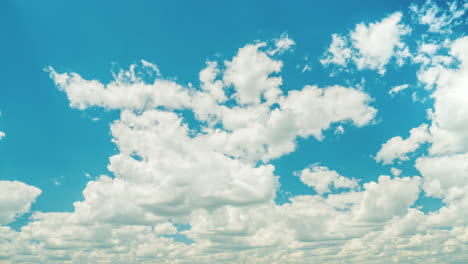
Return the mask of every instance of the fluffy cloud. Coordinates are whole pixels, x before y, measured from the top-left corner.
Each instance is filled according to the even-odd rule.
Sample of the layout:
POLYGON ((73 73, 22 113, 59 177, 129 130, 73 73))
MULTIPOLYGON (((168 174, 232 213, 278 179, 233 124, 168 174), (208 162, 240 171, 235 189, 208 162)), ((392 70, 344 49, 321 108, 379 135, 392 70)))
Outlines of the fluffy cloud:
MULTIPOLYGON (((233 250, 279 246, 286 246, 296 240, 308 240, 298 234, 299 218, 288 220, 289 211, 293 210, 298 218, 300 208, 318 205, 324 208, 325 217, 332 217, 342 214, 337 212, 358 203, 359 193, 329 194, 328 198, 308 197, 291 199, 292 206, 280 207, 273 203, 279 184, 272 164, 262 163, 295 150, 296 138, 313 136, 320 140, 324 137, 322 131, 330 128, 332 123, 351 123, 358 127, 366 125, 374 119, 377 110, 370 106, 371 97, 358 89, 339 86, 320 87, 309 85, 300 90, 291 90, 285 95, 280 88, 282 80, 278 75, 283 63, 272 57, 283 53, 295 43, 284 35, 270 47, 265 43, 249 44, 242 48, 232 60, 223 62, 226 68, 222 69, 217 62, 207 62, 207 67, 200 72, 200 89, 183 87, 171 81, 164 81, 155 65, 142 60, 142 67, 132 65, 128 71, 121 70, 108 85, 95 80, 86 80, 76 73, 58 73, 50 67, 51 77, 60 89, 67 94, 71 106, 81 109, 98 106, 108 109, 120 109, 121 117, 111 124, 111 135, 120 153, 110 157, 109 168, 114 177, 103 175, 89 182, 83 192, 84 200, 74 203, 75 210, 70 213, 35 213, 33 222, 22 228, 21 232, 7 231, 14 238, 4 242, 5 247, 13 248, 20 244, 30 245, 25 249, 39 257, 28 259, 33 262, 42 258, 76 262, 82 259, 98 263, 108 258, 116 263, 138 261, 145 258, 175 260, 169 256, 186 248, 190 250, 178 255, 195 263, 211 262, 211 257, 201 252, 223 249, 233 250), (191 129, 182 114, 176 114, 175 109, 185 109, 193 112, 202 126, 198 129, 191 129), (197 243, 193 246, 188 246, 166 236, 186 236, 197 243), (232 98, 237 104, 225 104, 228 99, 224 89, 232 86, 234 92, 232 98), (190 226, 189 230, 180 231, 171 223, 181 223, 190 226), (155 80, 147 84, 148 72, 155 80), (287 228, 290 223, 296 223, 295 229, 287 228), (279 219, 276 224, 268 219, 279 219)), ((357 182, 338 175, 331 175, 330 184, 335 188, 357 189, 357 182)), ((331 223, 326 226, 332 237, 341 237, 331 223)), ((216 258, 239 258, 230 253, 216 258)), ((27 260, 24 256, 13 258, 19 262, 27 260)), ((307 237, 318 238, 320 234, 313 232, 307 237)), ((307 217, 314 217, 313 209, 307 209, 312 213, 307 217)))
MULTIPOLYGON (((336 85, 306 85, 298 89, 283 89, 281 56, 296 44, 286 34, 272 42, 258 42, 242 47, 232 59, 222 62, 210 60, 199 74, 200 87, 185 87, 163 78, 155 65, 144 61, 116 74, 110 83, 104 84, 96 80, 86 80, 76 73, 58 73, 51 67, 50 74, 58 88, 66 93, 72 107, 83 109, 95 106, 120 110, 120 117, 110 125, 112 140, 119 151, 109 159, 110 176, 102 175, 89 181, 83 192, 83 200, 75 203, 73 212, 35 212, 30 222, 17 231, 0 225, 0 262, 13 263, 201 263, 348 263, 456 263, 468 258, 468 214, 468 160, 465 147, 466 125, 463 113, 465 100, 466 38, 441 44, 429 41, 419 43, 417 63, 422 63, 418 78, 432 92, 435 104, 429 125, 425 124, 411 130, 408 138, 395 137, 383 144, 375 159, 385 164, 404 159, 426 142, 431 144, 431 153, 416 160, 416 167, 422 176, 400 177, 401 169, 390 168, 394 177, 382 176, 370 179, 361 186, 358 181, 321 166, 308 167, 298 173, 300 180, 315 190, 318 195, 292 195, 281 205, 274 202, 280 184, 274 166, 269 161, 296 150, 297 138, 325 139, 326 130, 335 127, 335 133, 342 133, 349 124, 359 128, 373 122, 378 110, 370 105, 372 98, 361 89, 336 85), (416 202, 422 188, 427 196, 442 199, 443 207, 425 214, 416 202), (451 53, 435 59, 445 47, 451 48, 451 53), (185 111, 194 113, 188 119, 185 111)), ((395 13, 376 23, 360 24, 347 36, 334 35, 329 56, 322 60, 323 64, 347 65, 352 62, 360 69, 373 69, 383 74, 388 63, 403 56, 406 49, 400 38, 410 31, 401 22, 401 13, 395 13)), ((23 189, 4 199, 9 204, 21 200, 10 212, 0 203, 0 217, 5 224, 28 209, 41 190, 16 182, 8 182, 4 193, 10 192, 19 186, 23 189)))
POLYGON ((2 140, 6 135, 4 132, 0 131, 0 140, 2 140))
POLYGON ((417 150, 421 144, 425 143, 431 140, 431 136, 428 131, 428 124, 423 124, 416 128, 410 129, 410 136, 406 139, 404 139, 399 136, 392 138, 382 145, 380 150, 376 153, 375 160, 378 162, 383 162, 383 164, 392 164, 395 159, 404 160, 408 159, 407 154, 413 152, 417 150))
POLYGON ((438 65, 422 70, 419 75, 419 79, 423 82, 436 88, 432 95, 435 101, 433 111, 431 115, 432 123, 430 130, 434 138, 430 151, 432 154, 455 153, 455 152, 468 151, 468 135, 466 132, 468 128, 468 90, 465 88, 468 84, 468 37, 463 37, 454 41, 451 45, 450 54, 460 62, 456 67, 446 67, 438 65))
POLYGON ((332 42, 325 56, 320 62, 324 65, 335 64, 345 67, 348 63, 352 62, 357 66, 358 70, 367 69, 376 70, 382 75, 386 72, 385 67, 394 56, 399 61, 399 65, 403 63, 403 59, 410 56, 408 49, 405 44, 401 41, 402 36, 409 34, 410 29, 401 23, 402 14, 397 12, 376 23, 371 23, 367 25, 363 23, 357 24, 355 30, 349 33, 349 36, 342 36, 335 34, 332 35, 332 42))
POLYGON ((209 128, 206 135, 200 135, 197 139, 213 146, 217 150, 229 155, 249 160, 260 160, 267 161, 291 152, 295 150, 295 138, 300 137, 306 138, 312 135, 321 141, 323 137, 322 131, 328 129, 333 123, 350 122, 359 127, 363 126, 372 121, 376 114, 376 109, 368 105, 371 99, 368 95, 356 89, 337 86, 322 88, 315 86, 307 86, 300 90, 290 91, 287 96, 281 97, 278 102, 279 108, 271 109, 265 104, 257 106, 227 108, 223 106, 220 109, 221 117, 223 126, 230 130, 215 129, 209 128))
POLYGON ((348 39, 337 34, 332 34, 332 41, 327 51, 328 55, 319 61, 324 65, 333 64, 337 64, 341 66, 346 66, 346 65, 353 54, 351 49, 349 46, 348 39))
POLYGON ((393 176, 398 177, 402 172, 403 171, 397 168, 392 167, 391 170, 392 175, 395 175, 393 176))
POLYGON ((29 211, 32 204, 41 193, 41 190, 37 188, 18 181, 0 181, 0 193, 2 194, 0 197, 0 224, 7 224, 13 221, 16 217, 21 215, 29 211))
MULTIPOLYGON (((112 109, 121 109, 125 108, 138 110, 158 107, 160 106, 178 109, 190 106, 190 98, 189 91, 178 84, 174 82, 166 80, 160 78, 156 78, 153 83, 147 84, 136 70, 137 65, 132 65, 128 71, 122 70, 114 76, 115 80, 106 85, 96 80, 86 80, 76 73, 58 73, 51 67, 48 68, 51 77, 57 86, 67 94, 71 106, 82 110, 93 106, 97 106, 112 109)), ((147 62, 142 63, 144 71, 149 71, 150 75, 157 73, 155 66, 147 62)))
POLYGON ((293 39, 289 38, 287 34, 285 34, 285 33, 281 35, 281 37, 275 40, 275 48, 272 50, 268 51, 268 54, 273 55, 277 54, 281 54, 285 52, 286 51, 291 49, 291 47, 295 45, 295 41, 293 39))
MULTIPOLYGON (((426 195, 442 199, 444 205, 437 211, 430 214, 426 220, 426 225, 433 228, 444 228, 465 227, 468 223, 468 157, 468 153, 434 157, 425 157, 419 158, 416 162, 416 167, 424 178, 423 187, 426 193, 426 195)), ((456 240, 457 244, 464 242, 456 240)))
POLYGON ((157 110, 148 110, 140 115, 127 111, 123 111, 120 120, 111 125, 111 131, 120 153, 110 158, 109 170, 115 175, 114 179, 104 176, 94 181, 89 182, 83 193, 85 201, 75 203, 77 217, 85 221, 97 221, 127 224, 150 224, 160 221, 162 217, 176 217, 186 215, 198 208, 215 208, 228 205, 243 206, 268 201, 274 198, 278 179, 273 174, 274 167, 270 165, 254 166, 226 156, 212 149, 202 141, 190 137, 188 129, 176 114, 157 110))
POLYGON ((266 53, 259 51, 259 49, 266 46, 266 43, 259 43, 257 44, 250 44, 240 49, 235 57, 230 61, 225 62, 226 66, 223 79, 226 85, 233 85, 236 91, 235 97, 240 104, 259 104, 262 100, 266 100, 270 104, 275 103, 281 92, 279 87, 282 83, 282 78, 277 76, 269 76, 280 71, 282 67, 282 62, 271 59, 266 53))
POLYGON ((299 175, 302 182, 311 187, 313 187, 318 194, 322 194, 326 193, 331 192, 331 188, 335 189, 344 188, 355 189, 358 185, 357 180, 347 178, 340 175, 335 171, 331 171, 326 167, 318 166, 313 167, 302 170, 299 175))
POLYGON ((418 177, 409 178, 409 177, 391 179, 389 176, 380 176, 377 182, 372 182, 364 184, 365 191, 356 216, 363 221, 380 222, 389 220, 396 216, 405 215, 409 207, 417 200, 419 193, 420 178, 418 177))
POLYGON ((416 167, 424 177, 424 188, 427 195, 442 198, 453 188, 464 187, 462 186, 468 185, 468 153, 463 154, 456 154, 447 156, 433 157, 422 157, 417 159, 415 165, 416 167))

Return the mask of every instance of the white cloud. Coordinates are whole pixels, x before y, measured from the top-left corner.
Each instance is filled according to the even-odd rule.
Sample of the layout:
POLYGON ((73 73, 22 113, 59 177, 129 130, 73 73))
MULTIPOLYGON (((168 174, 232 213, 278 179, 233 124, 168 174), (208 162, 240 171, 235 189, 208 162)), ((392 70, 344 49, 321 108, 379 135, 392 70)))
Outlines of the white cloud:
POLYGON ((382 145, 380 150, 376 153, 375 160, 378 162, 383 162, 383 164, 392 164, 395 159, 404 160, 408 159, 407 154, 415 151, 419 148, 421 144, 431 141, 431 136, 429 133, 427 124, 422 124, 420 127, 414 128, 410 130, 410 136, 406 139, 401 138, 400 136, 394 137, 389 140, 382 145))
POLYGON ((327 52, 327 56, 320 60, 323 65, 336 64, 342 66, 346 66, 349 60, 352 56, 352 51, 349 45, 347 38, 341 36, 337 34, 332 34, 332 42, 327 52))
POLYGON ((6 135, 4 132, 0 131, 0 140, 2 140, 6 135))
POLYGON ((339 135, 344 134, 345 130, 344 130, 343 126, 339 125, 340 126, 337 126, 334 132, 335 135, 339 135))
POLYGON ((201 88, 206 91, 208 91, 211 96, 219 103, 223 102, 227 99, 224 92, 224 85, 222 81, 216 79, 220 72, 217 62, 207 62, 207 67, 199 73, 199 77, 201 84, 201 88))
POLYGON ((390 60, 397 48, 398 49, 403 49, 405 45, 401 40, 401 37, 409 33, 411 29, 401 24, 400 25, 402 14, 397 12, 377 23, 370 23, 368 26, 362 23, 357 25, 355 31, 351 32, 350 36, 354 47, 358 50, 358 55, 354 60, 359 70, 360 69, 372 69, 377 70, 382 75, 385 71, 385 66, 390 60))
POLYGON ((7 224, 13 221, 17 217, 22 215, 30 210, 31 205, 41 193, 41 190, 37 188, 18 181, 0 181, 0 224, 7 224))
POLYGON ((273 199, 278 179, 273 174, 274 167, 270 165, 254 166, 226 156, 213 150, 210 145, 189 136, 189 131, 177 114, 155 110, 148 110, 139 115, 123 110, 120 120, 111 125, 113 140, 121 152, 111 157, 108 168, 117 178, 102 177, 89 183, 83 193, 85 200, 75 204, 77 214, 107 221, 137 221, 141 223, 157 221, 159 216, 168 216, 185 215, 198 208, 214 208, 226 205, 245 205, 259 203, 273 199), (135 159, 132 155, 138 155, 140 159, 135 159), (108 201, 104 207, 102 201, 108 201), (150 195, 157 192, 157 196, 150 195), (109 205, 114 203, 115 207, 109 205))
POLYGON ((459 6, 460 3, 457 1, 447 2, 448 10, 445 8, 441 8, 434 2, 430 0, 427 0, 426 3, 419 7, 415 4, 410 5, 410 9, 418 23, 429 26, 428 27, 429 32, 440 33, 452 33, 452 27, 459 25, 463 23, 463 19, 462 18, 468 8, 467 7, 466 3, 459 6))
POLYGON ((392 167, 391 170, 392 175, 394 175, 396 177, 400 176, 400 175, 402 172, 403 171, 397 168, 392 167))
POLYGON ((444 156, 428 157, 419 158, 416 162, 416 167, 424 178, 423 187, 427 196, 430 196, 442 199, 444 205, 437 211, 430 214, 426 220, 426 225, 432 228, 448 228, 463 227, 468 225, 468 153, 456 154, 444 156))
POLYGON ((270 55, 281 54, 285 52, 286 51, 291 49, 291 47, 295 45, 295 41, 289 38, 287 34, 285 33, 281 35, 281 37, 275 40, 275 48, 272 50, 268 51, 269 56, 270 55))
POLYGON ((431 154, 447 154, 468 151, 468 134, 465 132, 468 131, 468 90, 465 88, 468 84, 468 37, 463 37, 454 41, 451 45, 450 54, 460 62, 457 67, 445 67, 439 64, 422 70, 418 76, 420 81, 436 88, 432 95, 435 101, 433 111, 431 115, 432 123, 430 131, 433 136, 433 143, 430 149, 431 154))
POLYGON ((409 178, 409 177, 391 179, 389 176, 380 176, 377 182, 372 182, 364 184, 364 193, 356 215, 357 218, 363 221, 376 222, 381 222, 389 220, 396 216, 400 216, 405 214, 408 212, 408 208, 417 200, 419 193, 420 178, 418 177, 409 178))
POLYGON ((422 157, 417 159, 415 166, 424 177, 424 188, 427 195, 441 198, 449 192, 452 188, 461 187, 468 185, 468 153, 456 154, 447 156, 433 157, 422 157))
POLYGON ((299 174, 301 181, 307 185, 314 188, 317 193, 321 195, 333 191, 330 189, 338 189, 343 188, 352 189, 356 189, 358 185, 357 179, 350 179, 343 176, 339 175, 336 171, 330 170, 326 167, 318 166, 313 166, 313 167, 302 170, 299 174))
MULTIPOLYGON (((58 73, 51 67, 48 68, 51 77, 59 88, 66 93, 70 102, 70 106, 82 110, 93 106, 97 106, 112 109, 133 109, 137 110, 153 108, 160 106, 171 108, 184 108, 190 106, 190 98, 189 91, 178 84, 174 82, 158 78, 156 78, 152 84, 147 84, 141 79, 136 71, 138 65, 132 65, 128 71, 122 70, 116 75, 114 80, 107 85, 103 84, 96 80, 86 80, 76 73, 58 73)), ((149 68, 144 64, 144 68, 149 68)))
POLYGON ((348 63, 352 62, 357 66, 358 70, 368 69, 373 70, 377 70, 382 76, 386 70, 386 66, 394 56, 399 62, 400 66, 404 63, 404 59, 410 56, 409 52, 405 44, 401 40, 402 37, 410 33, 410 28, 401 23, 402 14, 397 12, 376 23, 371 23, 367 25, 363 23, 357 24, 355 30, 350 32, 349 36, 342 36, 335 34, 332 35, 332 42, 325 56, 321 61, 322 65, 336 64, 340 66, 345 67, 348 63))
MULTIPOLYGON (((70 213, 34 213, 35 221, 22 228, 21 235, 7 243, 9 247, 16 243, 30 245, 32 240, 39 242, 27 249, 51 258, 77 261, 81 258, 96 263, 104 261, 132 262, 132 256, 145 256, 153 260, 163 258, 172 261, 176 255, 194 263, 212 262, 213 256, 200 254, 214 248, 237 249, 287 246, 299 239, 307 239, 297 234, 297 229, 288 228, 289 218, 283 219, 287 206, 281 209, 273 203, 279 180, 273 173, 274 167, 266 161, 294 150, 296 138, 313 136, 323 140, 322 131, 330 128, 331 124, 349 122, 359 127, 368 124, 375 116, 377 110, 368 105, 372 98, 358 89, 339 86, 324 87, 306 86, 301 90, 290 90, 286 96, 280 91, 281 77, 271 77, 272 73, 279 74, 283 62, 270 58, 265 42, 243 47, 232 60, 225 62, 226 70, 221 70, 216 62, 208 62, 206 68, 200 72, 200 89, 182 87, 172 81, 167 94, 160 94, 156 83, 164 82, 158 71, 146 62, 142 62, 144 71, 157 71, 155 84, 147 84, 136 66, 131 66, 129 71, 121 71, 110 84, 105 85, 97 81, 88 81, 73 73, 58 74, 51 68, 51 76, 59 87, 67 94, 72 107, 83 109, 93 106, 122 110, 120 118, 111 125, 111 135, 120 152, 110 158, 109 169, 115 177, 102 176, 89 182, 83 192, 84 200, 74 203, 75 211, 70 213), (192 110, 203 125, 200 131, 191 131, 182 117, 171 110, 180 108, 192 110), (159 235, 175 235, 178 231, 171 222, 179 222, 190 225, 190 229, 179 233, 197 242, 193 247, 159 235), (224 104, 227 99, 223 89, 232 84, 235 92, 233 98, 238 104, 233 106, 224 104), (269 222, 265 215, 278 219, 278 223, 269 222), (90 253, 74 254, 77 250, 90 253), (164 105, 165 110, 153 109, 164 105), (59 222, 61 228, 53 228, 59 222), (127 241, 134 241, 131 247, 127 241)), ((349 209, 351 200, 357 203, 360 193, 329 194, 326 200, 307 197, 295 199, 293 209, 298 216, 300 206, 310 206, 302 200, 317 200, 315 204, 322 206, 329 217, 343 214, 335 210, 349 209)), ((338 176, 330 180, 333 188, 357 188, 357 181, 338 176)), ((332 238, 341 236, 330 224, 326 224, 332 238)), ((276 48, 286 49, 293 45, 288 40, 285 45, 277 41, 276 48)), ((315 231, 308 237, 324 237, 315 231)), ((280 259, 300 258, 286 254, 280 259)), ((224 253, 234 260, 238 258, 230 253, 224 253)), ((272 260, 269 255, 264 261, 272 260)), ((291 221, 298 224, 297 219, 291 221)))
POLYGON ((408 88, 409 86, 408 84, 404 84, 402 85, 396 86, 392 88, 389 92, 390 95, 393 96, 398 93, 408 88))
MULTIPOLYGON (((361 188, 355 179, 342 176, 326 167, 316 166, 303 170, 299 176, 303 183, 315 189, 318 195, 295 195, 281 205, 274 203, 279 186, 274 166, 267 162, 295 150, 298 138, 314 137, 322 141, 326 129, 335 128, 335 133, 341 133, 349 123, 359 127, 370 124, 378 111, 369 104, 373 99, 361 89, 336 85, 322 87, 307 85, 298 91, 288 87, 288 94, 283 93, 280 72, 283 62, 277 58, 295 42, 283 36, 271 47, 265 43, 250 44, 240 49, 233 59, 225 62, 225 68, 218 62, 209 62, 199 75, 200 87, 186 87, 163 79, 155 65, 142 61, 142 72, 132 65, 129 71, 121 71, 109 85, 85 80, 75 73, 58 74, 51 68, 51 77, 67 95, 72 107, 83 109, 94 106, 121 110, 120 118, 111 124, 111 136, 119 152, 110 158, 108 169, 113 175, 91 179, 83 191, 83 200, 74 203, 75 211, 67 213, 34 213, 31 221, 18 232, 0 225, 0 258, 15 263, 209 263, 215 262, 268 264, 277 263, 434 263, 462 261, 467 255, 468 186, 466 182, 467 153, 417 158, 416 165, 422 177, 399 177, 401 170, 390 168, 395 177, 381 176, 364 184, 361 188), (426 214, 414 207, 421 188, 429 195, 443 199, 444 205, 440 210, 426 214), (184 116, 173 109, 192 111, 200 127, 192 128, 184 116), (154 74, 156 82, 148 84, 140 74, 154 74), (176 242, 177 238, 185 236, 194 243, 176 242), (235 94, 229 99, 227 89, 231 85, 235 94), (182 223, 186 230, 176 228, 182 223)), ((396 137, 383 144, 375 159, 386 164, 405 157, 426 142, 434 143, 430 134, 437 127, 462 133, 464 118, 454 118, 453 127, 435 124, 441 108, 434 107, 431 129, 425 124, 411 130, 409 138, 396 137)), ((380 38, 380 34, 402 30, 401 17, 394 14, 378 23, 358 26, 353 40, 345 39, 345 48, 367 34, 369 38, 380 38)), ((455 84, 438 78, 464 70, 464 42, 452 47, 452 54, 462 62, 458 69, 436 68, 434 100, 439 103, 439 92, 455 84)), ((361 45, 359 50, 353 46, 352 56, 360 56, 362 67, 383 70, 388 62, 361 45)), ((436 54, 440 49, 420 46, 421 54, 436 54)), ((340 60, 337 48, 333 64, 352 59, 345 54, 340 60)), ((30 201, 26 209, 15 209, 13 215, 29 210, 30 201)), ((401 50, 401 44, 393 44, 396 49, 394 56, 401 50)), ((462 84, 458 88, 450 91, 460 92, 462 84)), ((397 41, 389 37, 388 42, 397 41)))
POLYGON ((258 104, 265 100, 271 104, 275 103, 278 97, 282 92, 279 87, 282 83, 282 78, 277 76, 269 76, 280 71, 283 65, 281 61, 273 60, 265 53, 259 50, 265 47, 266 43, 262 42, 260 43, 247 45, 239 50, 237 55, 230 61, 225 62, 226 68, 224 75, 223 80, 226 85, 231 85, 236 89, 235 97, 240 104, 258 104))
POLYGON ((322 131, 330 128, 332 123, 350 122, 359 127, 366 125, 373 120, 376 114, 376 109, 368 105, 371 99, 368 95, 356 89, 339 86, 333 86, 322 88, 315 86, 306 86, 301 90, 295 90, 289 91, 288 95, 280 98, 278 102, 279 108, 271 110, 264 104, 257 106, 227 108, 223 106, 220 110, 223 126, 231 131, 216 129, 206 129, 207 135, 200 135, 197 139, 228 155, 250 160, 259 160, 268 161, 295 150, 295 138, 300 137, 306 138, 312 135, 321 141, 323 137, 322 131))
POLYGON ((164 222, 166 223, 157 224, 159 225, 154 226, 154 232, 158 234, 168 235, 172 235, 177 233, 177 229, 173 224, 169 222, 164 222))

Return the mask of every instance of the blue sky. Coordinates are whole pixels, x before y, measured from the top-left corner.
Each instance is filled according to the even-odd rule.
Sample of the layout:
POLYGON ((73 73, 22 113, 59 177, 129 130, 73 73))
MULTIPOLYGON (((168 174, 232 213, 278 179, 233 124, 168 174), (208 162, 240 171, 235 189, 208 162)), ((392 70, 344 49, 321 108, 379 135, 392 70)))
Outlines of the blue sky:
POLYGON ((324 263, 420 263, 447 259, 453 264, 467 258, 468 223, 462 211, 468 208, 468 158, 466 62, 467 2, 423 1, 238 1, 35 1, 9 0, 0 2, 0 31, 5 38, 0 44, 2 84, 0 90, 0 136, 0 189, 6 192, 0 200, 0 225, 6 250, 0 249, 0 263, 105 263, 105 258, 121 263, 206 263, 207 259, 223 259, 224 263, 302 263, 306 260, 324 263), (392 244, 398 237, 409 248, 417 237, 422 248, 440 244, 432 254, 421 253, 421 261, 395 246, 384 250, 372 248, 371 244, 392 244), (132 244, 110 245, 105 244, 116 237, 102 237, 102 233, 124 229, 153 234, 132 244), (94 234, 89 244, 84 237, 67 237, 67 231, 94 234), (124 251, 121 255, 99 250, 100 246, 124 251), (161 252, 143 251, 143 245, 163 248, 161 252), (333 218, 351 223, 349 227, 333 222, 333 218), (56 235, 46 233, 55 227, 61 226, 56 235), (225 238, 230 231, 237 234, 235 239, 225 238), (29 248, 29 253, 18 253, 19 247, 29 248), (272 252, 290 247, 278 256, 272 252), (418 226, 416 233, 404 231, 418 226), (397 85, 404 89, 390 93, 397 85), (321 241, 334 241, 329 247, 321 241), (256 249, 263 257, 253 256, 256 249), (324 237, 315 233, 323 229, 324 237), (248 228, 245 219, 253 222, 248 228))

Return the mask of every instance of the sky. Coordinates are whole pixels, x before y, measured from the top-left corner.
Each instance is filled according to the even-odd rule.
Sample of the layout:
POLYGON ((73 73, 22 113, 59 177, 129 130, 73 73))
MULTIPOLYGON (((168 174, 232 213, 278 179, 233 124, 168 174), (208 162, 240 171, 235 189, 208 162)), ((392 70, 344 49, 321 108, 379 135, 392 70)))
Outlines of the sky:
POLYGON ((0 2, 0 80, 0 263, 240 263, 273 264, 294 263, 465 263, 468 258, 468 1, 438 1, 248 1, 57 1, 4 0, 0 2))

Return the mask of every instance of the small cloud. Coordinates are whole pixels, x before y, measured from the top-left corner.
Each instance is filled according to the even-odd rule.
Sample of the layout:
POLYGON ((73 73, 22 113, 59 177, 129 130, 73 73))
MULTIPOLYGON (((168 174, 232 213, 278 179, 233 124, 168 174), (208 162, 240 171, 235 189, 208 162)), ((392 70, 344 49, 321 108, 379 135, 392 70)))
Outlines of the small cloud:
POLYGON ((344 129, 343 126, 339 125, 338 128, 337 126, 334 132, 335 135, 340 135, 344 133, 344 129))
POLYGON ((0 131, 0 140, 2 140, 6 135, 4 132, 0 131))
POLYGON ((58 179, 54 178, 53 177, 52 182, 55 186, 57 186, 61 185, 61 183, 58 179))
POLYGON ((313 70, 312 69, 310 65, 306 64, 306 66, 305 64, 302 70, 302 72, 305 72, 313 70))
POLYGON ((402 170, 392 167, 391 170, 392 175, 396 177, 398 177, 400 174, 401 176, 402 170))
POLYGON ((153 70, 151 71, 157 75, 157 76, 161 76, 160 70, 159 69, 156 65, 145 60, 141 60, 141 63, 144 69, 145 67, 148 70, 153 70))
POLYGON ((275 49, 268 51, 269 56, 270 55, 281 54, 288 50, 293 46, 295 45, 295 44, 294 40, 290 39, 286 33, 283 33, 280 38, 275 40, 275 49))
POLYGON ((389 95, 393 96, 392 97, 396 94, 408 88, 409 86, 408 84, 404 84, 402 85, 396 86, 392 88, 389 92, 389 95))
POLYGON ((57 178, 52 178, 51 180, 53 184, 53 185, 58 186, 60 186, 62 183, 62 181, 64 177, 62 176, 61 176, 57 178))

